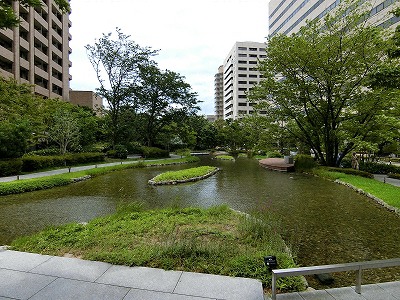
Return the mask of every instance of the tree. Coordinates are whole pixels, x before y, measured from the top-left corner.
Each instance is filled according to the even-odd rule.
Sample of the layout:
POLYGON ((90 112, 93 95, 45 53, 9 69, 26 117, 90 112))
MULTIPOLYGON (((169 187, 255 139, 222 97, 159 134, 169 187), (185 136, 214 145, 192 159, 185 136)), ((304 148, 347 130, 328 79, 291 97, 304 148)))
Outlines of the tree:
POLYGON ((80 130, 79 126, 78 121, 75 116, 66 110, 60 109, 55 112, 53 116, 53 123, 48 132, 49 138, 53 141, 59 146, 61 155, 65 154, 70 147, 76 146, 79 142, 80 134, 80 130))
POLYGON ((368 10, 349 7, 352 1, 345 1, 332 14, 328 14, 324 19, 310 22, 300 30, 298 34, 290 36, 278 35, 271 37, 267 45, 267 58, 261 62, 259 68, 264 77, 263 81, 251 91, 250 98, 254 101, 260 100, 260 105, 270 118, 275 118, 277 123, 283 124, 282 128, 294 136, 300 141, 304 141, 315 154, 322 165, 338 166, 344 157, 363 143, 371 141, 372 136, 384 135, 391 129, 398 128, 398 118, 387 113, 399 105, 399 90, 394 87, 385 88, 371 85, 370 75, 380 69, 382 65, 391 65, 399 62, 395 60, 390 60, 387 53, 388 41, 380 29, 366 24, 368 10))
POLYGON ((184 77, 177 73, 168 70, 162 71, 155 65, 149 65, 140 68, 140 85, 135 88, 135 95, 137 100, 142 128, 142 134, 148 146, 152 146, 155 142, 159 133, 161 132, 163 127, 174 121, 178 124, 182 124, 182 122, 187 116, 194 115, 199 108, 195 93, 191 91, 191 86, 184 81, 184 77))
POLYGON ((150 58, 158 52, 154 51, 147 47, 142 47, 130 39, 130 36, 123 34, 120 28, 116 29, 117 38, 113 40, 112 33, 105 34, 97 41, 92 45, 86 45, 88 57, 96 73, 100 86, 96 91, 99 95, 106 99, 110 123, 110 132, 112 145, 113 147, 122 141, 121 137, 120 122, 121 109, 125 106, 134 106, 136 105, 133 93, 137 86, 140 77, 139 68, 155 64, 150 58))
MULTIPOLYGON (((0 29, 12 28, 18 26, 20 22, 19 17, 15 13, 13 9, 13 2, 18 2, 14 0, 10 1, 0 0, 0 29)), ((40 8, 43 4, 41 0, 20 0, 18 1, 22 6, 27 7, 31 6, 35 8, 40 8)), ((64 14, 70 11, 70 5, 68 0, 55 0, 55 2, 59 7, 64 14)))

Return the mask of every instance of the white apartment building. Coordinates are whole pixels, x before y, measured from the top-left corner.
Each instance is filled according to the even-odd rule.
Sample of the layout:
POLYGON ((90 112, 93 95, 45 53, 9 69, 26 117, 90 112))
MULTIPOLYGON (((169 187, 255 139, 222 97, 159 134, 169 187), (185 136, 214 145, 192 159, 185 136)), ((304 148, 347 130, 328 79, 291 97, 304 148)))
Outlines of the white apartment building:
MULTIPOLYGON (((342 0, 270 0, 269 5, 269 35, 273 36, 279 33, 287 35, 298 32, 300 28, 306 24, 306 20, 313 20, 317 18, 322 18, 328 13, 339 5, 342 0)), ((391 11, 400 4, 400 0, 373 0, 371 2, 373 6, 370 13, 370 22, 372 22, 378 26, 385 28, 394 27, 400 24, 400 18, 392 15, 391 11)))
POLYGON ((258 61, 266 57, 265 44, 256 42, 236 42, 224 61, 223 68, 223 115, 224 119, 236 119, 253 113, 252 103, 247 102, 247 92, 255 85, 259 83, 261 79, 261 75, 257 69, 258 61))
POLYGON ((223 97, 223 67, 222 65, 218 68, 218 72, 215 74, 214 79, 214 89, 215 109, 215 115, 217 119, 223 119, 224 115, 223 114, 223 102, 224 104, 223 97))
POLYGON ((63 14, 53 0, 42 0, 42 8, 24 7, 17 1, 12 1, 13 9, 16 14, 20 16, 21 24, 13 29, 0 29, 0 76, 7 78, 12 78, 21 83, 26 83, 34 85, 34 92, 37 94, 47 98, 59 98, 69 101, 69 83, 71 79, 69 72, 71 65, 69 55, 72 51, 68 44, 71 39, 69 31, 71 24, 69 18, 69 14, 63 14))

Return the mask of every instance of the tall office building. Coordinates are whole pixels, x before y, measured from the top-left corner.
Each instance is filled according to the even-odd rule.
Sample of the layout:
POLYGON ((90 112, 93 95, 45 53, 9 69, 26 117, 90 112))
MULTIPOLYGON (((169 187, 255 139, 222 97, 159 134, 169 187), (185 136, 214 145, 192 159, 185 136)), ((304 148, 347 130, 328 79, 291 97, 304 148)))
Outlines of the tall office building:
POLYGON ((20 16, 21 22, 20 26, 12 29, 0 29, 0 75, 6 78, 14 78, 17 82, 33 84, 35 93, 44 97, 51 98, 60 98, 69 101, 69 82, 71 78, 69 71, 71 64, 69 57, 71 50, 69 46, 69 42, 71 38, 69 31, 71 24, 68 14, 63 14, 53 0, 43 0, 41 8, 24 7, 17 1, 12 1, 13 8, 15 13, 20 16))
POLYGON ((222 65, 218 68, 218 72, 217 72, 214 77, 214 81, 215 109, 215 115, 217 119, 222 119, 223 117, 223 67, 222 65))
POLYGON ((236 119, 249 114, 253 113, 252 103, 247 102, 247 93, 252 87, 260 82, 261 75, 257 69, 258 60, 262 59, 266 57, 265 48, 265 44, 256 42, 236 42, 224 61, 223 70, 223 111, 224 119, 236 119))
MULTIPOLYGON (((301 27, 305 25, 307 20, 313 20, 317 18, 321 19, 328 13, 334 9, 340 4, 341 0, 270 0, 269 7, 269 35, 273 36, 279 33, 287 35, 298 32, 301 27)), ((395 6, 399 4, 400 0, 374 0, 370 15, 370 22, 387 29, 392 26, 400 25, 400 18, 392 15, 391 12, 395 6)))

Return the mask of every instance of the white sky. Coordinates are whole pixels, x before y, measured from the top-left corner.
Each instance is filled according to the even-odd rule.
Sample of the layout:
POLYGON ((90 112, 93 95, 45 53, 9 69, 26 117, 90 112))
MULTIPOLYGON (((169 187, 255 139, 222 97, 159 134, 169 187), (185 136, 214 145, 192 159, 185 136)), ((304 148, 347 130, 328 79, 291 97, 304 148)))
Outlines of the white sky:
POLYGON ((167 69, 177 72, 186 77, 186 81, 198 95, 198 99, 203 101, 200 105, 202 110, 200 114, 214 114, 214 76, 218 69, 236 41, 244 41, 265 42, 268 30, 268 0, 71 0, 72 11, 70 18, 72 22, 70 46, 72 50, 70 57, 72 64, 70 71, 72 76, 71 88, 75 90, 95 90, 99 85, 92 67, 88 59, 84 45, 91 44, 104 33, 115 32, 116 27, 121 28, 124 34, 130 35, 132 39, 141 46, 148 46, 154 49, 160 49, 159 54, 155 58, 161 69, 167 69))

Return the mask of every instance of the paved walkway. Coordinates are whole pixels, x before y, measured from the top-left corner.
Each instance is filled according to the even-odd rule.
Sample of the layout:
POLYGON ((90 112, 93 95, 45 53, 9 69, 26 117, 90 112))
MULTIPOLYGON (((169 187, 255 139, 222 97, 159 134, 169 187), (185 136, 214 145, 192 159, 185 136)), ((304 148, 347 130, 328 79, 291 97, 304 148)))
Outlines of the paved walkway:
MULTIPOLYGON (((4 177, 0 177, 0 182, 7 182, 14 181, 20 179, 27 179, 43 177, 61 174, 72 172, 76 172, 101 167, 113 166, 123 164, 131 164, 138 163, 140 160, 130 160, 126 161, 116 162, 110 163, 106 163, 91 165, 81 166, 77 167, 65 168, 47 171, 41 172, 32 173, 24 175, 12 176, 4 177)), ((171 154, 169 159, 173 159, 180 158, 181 156, 171 154)), ((141 158, 138 156, 131 156, 127 158, 141 158)), ((157 161, 157 159, 152 160, 145 160, 148 161, 157 161)))
POLYGON ((299 293, 277 294, 277 300, 400 300, 400 281, 395 282, 383 283, 377 284, 363 285, 361 288, 361 294, 356 294, 354 287, 337 288, 324 290, 308 291, 299 293))
POLYGON ((375 179, 379 181, 383 182, 396 186, 400 187, 400 180, 398 179, 390 178, 386 175, 376 174, 374 174, 374 179, 375 179))
POLYGON ((0 249, 0 300, 12 299, 35 300, 122 300, 247 300, 264 300, 261 282, 254 279, 240 278, 178 271, 170 271, 141 267, 117 266, 102 262, 88 261, 75 258, 58 257, 0 249))

